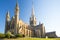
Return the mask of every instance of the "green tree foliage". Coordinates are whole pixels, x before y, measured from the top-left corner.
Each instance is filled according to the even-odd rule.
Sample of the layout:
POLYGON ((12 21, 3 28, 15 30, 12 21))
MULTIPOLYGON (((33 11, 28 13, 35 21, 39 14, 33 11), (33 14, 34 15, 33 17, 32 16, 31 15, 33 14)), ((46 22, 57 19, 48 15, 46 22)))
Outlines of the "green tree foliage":
POLYGON ((8 31, 5 35, 6 38, 10 38, 11 36, 11 32, 8 31))
POLYGON ((22 34, 18 34, 14 35, 10 33, 12 32, 9 31, 5 34, 0 33, 0 38, 16 38, 20 37, 24 37, 26 36, 22 34))
POLYGON ((0 38, 5 38, 5 34, 0 33, 0 38))

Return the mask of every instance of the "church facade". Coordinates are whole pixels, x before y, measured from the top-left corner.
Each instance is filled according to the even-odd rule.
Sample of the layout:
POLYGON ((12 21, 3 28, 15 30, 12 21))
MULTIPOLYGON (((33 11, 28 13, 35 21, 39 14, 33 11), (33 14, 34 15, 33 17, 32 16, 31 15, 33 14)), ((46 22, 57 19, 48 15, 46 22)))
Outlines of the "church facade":
POLYGON ((32 14, 30 18, 30 23, 29 21, 30 24, 29 25, 25 23, 20 19, 19 18, 19 6, 17 2, 16 4, 14 17, 13 15, 12 19, 10 19, 10 17, 9 10, 6 15, 5 30, 5 34, 6 33, 9 31, 13 34, 22 34, 29 37, 45 37, 45 28, 42 22, 42 24, 39 23, 39 25, 36 25, 36 18, 34 14, 34 7, 32 7, 32 14))

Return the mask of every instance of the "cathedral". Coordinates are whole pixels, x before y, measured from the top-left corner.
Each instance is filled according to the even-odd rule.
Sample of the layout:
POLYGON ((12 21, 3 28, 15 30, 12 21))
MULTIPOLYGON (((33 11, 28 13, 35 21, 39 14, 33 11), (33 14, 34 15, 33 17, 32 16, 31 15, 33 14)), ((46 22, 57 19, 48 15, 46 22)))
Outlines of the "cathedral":
POLYGON ((15 12, 14 16, 10 19, 10 17, 9 10, 6 15, 5 28, 5 32, 6 34, 9 30, 12 34, 22 34, 29 37, 41 37, 41 38, 46 36, 45 33, 46 35, 44 24, 42 23, 43 24, 39 23, 40 24, 36 25, 36 18, 34 14, 34 7, 32 5, 32 11, 31 16, 29 22, 29 24, 24 23, 20 18, 19 20, 19 7, 18 3, 16 3, 15 12))

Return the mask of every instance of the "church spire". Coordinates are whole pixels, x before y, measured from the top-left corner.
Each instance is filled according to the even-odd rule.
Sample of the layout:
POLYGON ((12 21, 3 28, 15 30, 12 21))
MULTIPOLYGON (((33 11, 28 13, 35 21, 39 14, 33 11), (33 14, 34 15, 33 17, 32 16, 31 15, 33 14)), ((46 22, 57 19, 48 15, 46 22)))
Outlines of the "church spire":
POLYGON ((6 15, 6 20, 9 21, 10 21, 10 17, 9 10, 6 15))
POLYGON ((33 0, 32 3, 32 16, 34 16, 34 9, 33 0))
POLYGON ((34 14, 34 10, 33 1, 32 2, 32 13, 30 19, 30 25, 33 26, 31 27, 36 26, 36 18, 34 14))
POLYGON ((18 1, 16 0, 16 10, 20 9, 19 8, 18 1))
POLYGON ((10 26, 9 27, 10 23, 10 15, 8 10, 6 16, 5 28, 5 32, 6 34, 8 30, 10 26))
POLYGON ((16 4, 15 11, 15 15, 19 15, 19 6, 17 0, 16 0, 16 4))
POLYGON ((7 11, 7 16, 10 17, 9 11, 7 11))
POLYGON ((16 4, 15 11, 15 31, 14 29, 16 35, 18 33, 17 29, 18 30, 17 26, 18 28, 19 18, 19 6, 17 0, 16 0, 16 4))

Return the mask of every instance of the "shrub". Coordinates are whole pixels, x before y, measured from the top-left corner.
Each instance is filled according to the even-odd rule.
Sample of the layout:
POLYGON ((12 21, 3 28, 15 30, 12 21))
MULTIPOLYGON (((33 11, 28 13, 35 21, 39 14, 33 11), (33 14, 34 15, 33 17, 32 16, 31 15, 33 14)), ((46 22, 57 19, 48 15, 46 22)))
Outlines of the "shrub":
POLYGON ((5 34, 6 39, 7 38, 10 38, 10 34, 5 34))
POLYGON ((0 33, 0 38, 5 38, 5 34, 0 33))
POLYGON ((15 35, 11 34, 10 38, 15 38, 15 35))
POLYGON ((10 38, 11 36, 11 32, 8 31, 5 35, 6 38, 10 38))
POLYGON ((23 37, 25 36, 21 34, 17 34, 14 36, 19 37, 23 37))

